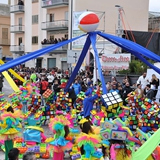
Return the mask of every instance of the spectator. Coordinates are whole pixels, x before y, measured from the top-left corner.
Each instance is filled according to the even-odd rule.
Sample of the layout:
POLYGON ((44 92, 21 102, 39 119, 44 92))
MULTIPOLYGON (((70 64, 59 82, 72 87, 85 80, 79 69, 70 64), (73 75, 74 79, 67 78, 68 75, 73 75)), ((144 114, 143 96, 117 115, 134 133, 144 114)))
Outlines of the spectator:
POLYGON ((18 3, 18 5, 24 5, 24 2, 21 0, 19 0, 18 3))
POLYGON ((2 92, 3 84, 3 78, 1 73, 0 75, 0 92, 2 92))
POLYGON ((126 79, 123 79, 122 84, 122 88, 124 88, 126 83, 126 79))
POLYGON ((49 83, 46 81, 44 77, 42 77, 40 88, 40 94, 43 95, 43 94, 48 88, 49 83))
POLYGON ((34 152, 26 152, 23 156, 23 160, 37 160, 34 152))
POLYGON ((50 74, 47 76, 49 84, 49 88, 51 88, 53 84, 54 78, 54 77, 50 71, 50 74))
POLYGON ((129 82, 130 86, 132 86, 131 79, 128 75, 124 77, 126 78, 125 79, 129 82))
POLYGON ((118 86, 118 91, 120 92, 118 92, 121 97, 123 96, 123 89, 121 85, 118 86))
POLYGON ((73 99, 72 100, 72 107, 75 107, 75 102, 77 97, 75 93, 74 88, 71 88, 69 91, 69 98, 73 99))
POLYGON ((19 154, 20 153, 18 149, 17 148, 13 148, 9 151, 8 156, 9 160, 18 160, 19 154))
POLYGON ((87 88, 87 87, 83 81, 82 80, 81 87, 82 88, 81 91, 86 92, 87 88))
POLYGON ((151 89, 155 90, 154 91, 154 96, 155 98, 158 90, 159 83, 159 79, 155 76, 157 75, 153 74, 152 77, 150 84, 151 84, 151 89))
POLYGON ((53 89, 56 95, 58 92, 60 92, 60 86, 58 82, 58 80, 55 80, 53 85, 53 89))
POLYGON ((126 84, 123 90, 122 98, 123 100, 123 104, 126 105, 126 103, 125 99, 126 99, 128 94, 131 92, 132 92, 132 88, 130 86, 129 82, 126 82, 126 84))
POLYGON ((119 91, 116 86, 117 85, 112 85, 112 89, 108 92, 110 93, 115 92, 119 93, 119 91))
POLYGON ((143 91, 144 89, 145 88, 148 83, 149 85, 149 81, 147 77, 146 76, 146 72, 144 72, 143 75, 138 78, 137 83, 137 84, 141 84, 142 86, 141 87, 143 91))
POLYGON ((135 91, 136 95, 142 97, 143 97, 143 90, 141 88, 141 84, 137 84, 137 89, 135 91))
POLYGON ((81 90, 81 86, 76 79, 75 82, 72 87, 73 87, 76 94, 77 96, 81 90))
POLYGON ((106 85, 106 87, 108 91, 108 93, 111 89, 112 88, 111 83, 109 80, 106 85))
POLYGON ((41 100, 41 105, 44 106, 45 106, 45 101, 43 97, 43 93, 48 89, 49 85, 49 84, 45 79, 43 76, 40 84, 40 88, 41 100))
POLYGON ((154 91, 155 90, 151 89, 151 85, 149 84, 147 84, 146 87, 147 93, 146 94, 146 98, 153 100, 154 98, 154 91))

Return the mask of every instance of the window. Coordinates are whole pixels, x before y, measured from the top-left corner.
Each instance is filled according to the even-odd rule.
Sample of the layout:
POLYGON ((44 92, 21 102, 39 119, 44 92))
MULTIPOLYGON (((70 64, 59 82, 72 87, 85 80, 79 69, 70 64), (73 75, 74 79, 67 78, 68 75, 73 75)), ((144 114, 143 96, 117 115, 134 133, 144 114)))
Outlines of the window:
POLYGON ((66 11, 65 14, 65 20, 68 20, 68 11, 66 11))
POLYGON ((54 35, 50 35, 50 39, 54 39, 54 35))
POLYGON ((18 39, 18 43, 19 45, 22 44, 22 37, 19 37, 18 39))
POLYGON ((38 36, 33 36, 32 39, 32 44, 38 44, 38 36))
POLYGON ((37 24, 38 22, 38 15, 33 15, 32 18, 32 24, 37 24))
POLYGON ((53 22, 54 22, 54 14, 50 14, 50 20, 48 21, 53 22))
POLYGON ((2 28, 2 39, 8 39, 8 28, 2 28))
POLYGON ((19 18, 18 21, 19 21, 19 25, 22 26, 22 18, 19 18))

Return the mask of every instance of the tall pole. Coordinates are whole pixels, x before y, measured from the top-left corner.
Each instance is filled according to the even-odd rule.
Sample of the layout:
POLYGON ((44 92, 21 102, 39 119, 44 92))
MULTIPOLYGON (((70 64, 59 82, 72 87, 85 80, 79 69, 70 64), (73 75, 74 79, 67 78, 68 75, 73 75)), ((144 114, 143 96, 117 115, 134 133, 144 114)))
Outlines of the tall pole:
MULTIPOLYGON (((70 0, 71 4, 70 5, 70 39, 72 39, 72 34, 73 26, 72 22, 73 24, 73 0, 70 0)), ((72 50, 72 43, 70 43, 70 50, 72 50)))
MULTIPOLYGON (((117 28, 116 33, 118 37, 122 37, 123 33, 123 31, 121 23, 121 12, 123 8, 124 7, 118 6, 120 5, 116 5, 114 6, 118 8, 118 24, 117 28)), ((121 53, 121 49, 122 48, 118 47, 117 52, 120 53, 121 53)))
MULTIPOLYGON (((72 39, 72 34, 73 26, 72 22, 73 24, 73 0, 70 0, 70 5, 69 3, 70 7, 70 39, 72 39)), ((69 73, 72 73, 72 63, 70 63, 70 70, 71 72, 69 73)), ((72 41, 70 44, 70 50, 72 50, 72 41)))

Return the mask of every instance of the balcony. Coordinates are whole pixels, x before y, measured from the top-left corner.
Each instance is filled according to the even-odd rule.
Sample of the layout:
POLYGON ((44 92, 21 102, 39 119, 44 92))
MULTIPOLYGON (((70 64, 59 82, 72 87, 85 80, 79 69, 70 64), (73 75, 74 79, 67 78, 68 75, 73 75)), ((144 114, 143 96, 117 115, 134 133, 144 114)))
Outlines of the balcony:
POLYGON ((69 0, 44 0, 46 1, 42 0, 42 6, 41 4, 42 8, 56 8, 61 7, 68 6, 69 2, 69 0))
POLYGON ((38 2, 38 0, 32 0, 32 3, 34 3, 38 2))
POLYGON ((22 25, 14 25, 16 26, 11 26, 10 28, 10 32, 13 33, 24 33, 24 26, 22 25))
POLYGON ((68 20, 57 20, 59 21, 47 22, 42 22, 42 30, 54 31, 67 30, 68 30, 68 20))
POLYGON ((17 53, 24 53, 24 48, 25 48, 23 44, 23 46, 19 45, 20 46, 12 45, 14 46, 10 46, 10 52, 17 53))
POLYGON ((9 46, 10 44, 10 39, 0 39, 0 45, 5 46, 9 46))
MULTIPOLYGON (((61 47, 56 49, 56 50, 51 51, 51 53, 62 53, 67 52, 68 48, 68 45, 65 45, 61 47)), ((42 44, 42 48, 49 47, 50 46, 55 44, 42 44)))
POLYGON ((24 5, 13 5, 15 6, 10 6, 10 13, 23 13, 24 11, 24 5))

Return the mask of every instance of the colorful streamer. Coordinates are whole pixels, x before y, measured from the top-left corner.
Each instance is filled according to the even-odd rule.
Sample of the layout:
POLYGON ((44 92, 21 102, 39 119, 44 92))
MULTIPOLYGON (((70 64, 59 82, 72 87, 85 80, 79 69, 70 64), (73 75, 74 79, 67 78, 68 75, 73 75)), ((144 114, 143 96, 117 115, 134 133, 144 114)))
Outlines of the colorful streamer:
POLYGON ((160 133, 160 129, 158 129, 143 145, 135 152, 133 153, 132 158, 131 160, 146 160, 153 152, 156 148, 158 145, 159 147, 160 141, 160 135, 159 137, 160 133))
MULTIPOLYGON (((25 81, 25 79, 23 78, 12 69, 7 70, 16 78, 24 83, 25 81)), ((5 64, 0 58, 0 63, 1 65, 5 64)))
POLYGON ((96 61, 97 65, 100 78, 100 79, 102 83, 103 94, 107 94, 107 88, 106 87, 104 78, 102 72, 101 67, 102 69, 100 62, 97 49, 96 48, 96 32, 93 32, 89 34, 90 36, 89 35, 92 45, 93 49, 94 49, 96 61))
POLYGON ((160 61, 160 56, 159 56, 148 50, 144 48, 143 52, 140 53, 139 51, 140 51, 142 47, 143 49, 143 47, 137 44, 136 44, 133 42, 126 40, 125 39, 114 36, 113 36, 103 33, 98 32, 99 35, 111 42, 117 45, 118 46, 119 46, 133 54, 143 62, 148 65, 148 66, 154 70, 158 73, 160 74, 160 69, 152 64, 146 60, 143 56, 147 56, 145 57, 152 59, 156 61, 160 61), (138 46, 138 48, 133 46, 136 46, 134 45, 138 46), (125 45, 127 44, 129 43, 129 45, 125 45), (127 43, 124 42, 128 41, 127 42, 127 43), (122 39, 124 40, 121 40, 122 39))
POLYGON ((86 42, 84 46, 81 54, 78 60, 76 67, 75 67, 73 72, 66 86, 65 91, 68 91, 69 89, 69 88, 74 80, 82 64, 87 53, 91 43, 89 36, 88 36, 86 40, 86 42))
POLYGON ((3 75, 8 82, 9 84, 15 92, 19 92, 20 91, 18 87, 10 76, 7 71, 5 71, 1 73, 3 74, 3 75))
POLYGON ((6 71, 7 70, 15 66, 19 65, 23 63, 25 63, 25 62, 38 57, 42 55, 50 52, 58 48, 74 41, 84 36, 86 36, 86 34, 79 36, 72 39, 57 43, 57 44, 52 45, 48 47, 46 47, 42 49, 32 52, 23 56, 17 58, 1 66, 0 67, 0 72, 6 71))

